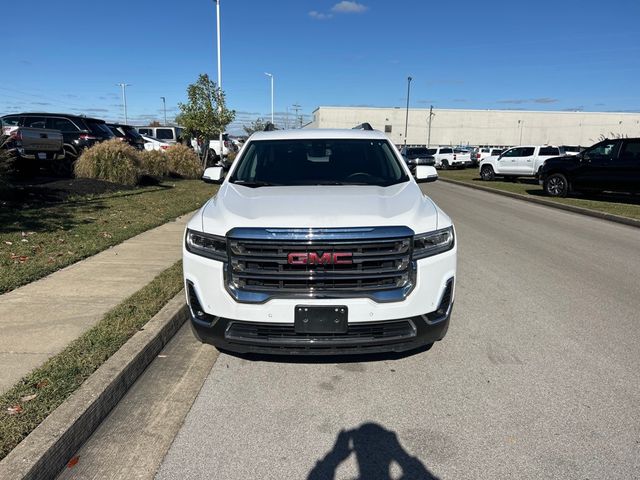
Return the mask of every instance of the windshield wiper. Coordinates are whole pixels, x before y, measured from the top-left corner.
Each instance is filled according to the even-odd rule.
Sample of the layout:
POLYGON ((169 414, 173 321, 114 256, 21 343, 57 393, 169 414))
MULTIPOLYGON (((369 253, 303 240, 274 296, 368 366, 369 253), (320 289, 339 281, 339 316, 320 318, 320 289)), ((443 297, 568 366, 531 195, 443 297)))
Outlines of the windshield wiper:
POLYGON ((251 188, 255 188, 269 186, 281 186, 281 184, 273 183, 264 181, 252 180, 237 180, 231 183, 251 188))

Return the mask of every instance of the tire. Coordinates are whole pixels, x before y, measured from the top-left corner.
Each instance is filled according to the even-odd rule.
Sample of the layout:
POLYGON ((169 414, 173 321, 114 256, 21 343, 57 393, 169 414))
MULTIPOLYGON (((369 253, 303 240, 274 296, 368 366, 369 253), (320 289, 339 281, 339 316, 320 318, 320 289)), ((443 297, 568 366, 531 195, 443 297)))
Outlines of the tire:
POLYGON ((450 168, 447 160, 442 160, 441 164, 441 168, 444 170, 448 170, 450 168))
POLYGON ((547 177, 544 181, 543 188, 545 193, 550 196, 555 197, 566 197, 569 192, 569 183, 565 175, 558 173, 554 173, 547 177))
POLYGON ((62 159, 53 160, 50 165, 50 169, 53 174, 60 177, 69 178, 73 177, 74 166, 77 159, 77 154, 69 148, 65 147, 64 149, 65 153, 65 157, 62 159))
POLYGON ((491 181, 495 179, 495 173, 491 165, 485 165, 481 167, 480 175, 482 180, 487 181, 491 181))

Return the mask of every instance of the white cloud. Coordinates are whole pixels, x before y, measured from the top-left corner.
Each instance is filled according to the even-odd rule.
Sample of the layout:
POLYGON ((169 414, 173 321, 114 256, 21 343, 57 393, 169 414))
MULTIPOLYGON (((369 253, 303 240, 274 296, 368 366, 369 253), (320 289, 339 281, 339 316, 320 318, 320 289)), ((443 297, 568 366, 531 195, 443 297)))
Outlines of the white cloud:
POLYGON ((311 11, 307 14, 311 17, 317 20, 324 20, 332 18, 331 14, 324 13, 316 11, 311 11))
POLYGON ((362 13, 366 11, 368 7, 355 1, 343 0, 332 7, 331 11, 338 13, 362 13))

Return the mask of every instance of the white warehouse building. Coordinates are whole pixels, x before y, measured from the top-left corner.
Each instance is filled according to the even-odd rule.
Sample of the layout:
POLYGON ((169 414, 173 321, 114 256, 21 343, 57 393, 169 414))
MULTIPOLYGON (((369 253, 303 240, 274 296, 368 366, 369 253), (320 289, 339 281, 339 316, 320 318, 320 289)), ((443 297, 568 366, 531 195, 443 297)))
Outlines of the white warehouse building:
MULTIPOLYGON (((407 145, 426 145, 430 138, 430 145, 503 145, 536 144, 571 145, 590 146, 605 137, 611 138, 617 136, 640 137, 640 113, 581 112, 549 111, 434 109, 429 130, 429 108, 410 108, 408 116, 407 145)), ((405 108, 344 107, 319 106, 313 113, 313 118, 306 128, 351 128, 364 122, 371 124, 374 129, 384 131, 396 145, 405 144, 405 108)))

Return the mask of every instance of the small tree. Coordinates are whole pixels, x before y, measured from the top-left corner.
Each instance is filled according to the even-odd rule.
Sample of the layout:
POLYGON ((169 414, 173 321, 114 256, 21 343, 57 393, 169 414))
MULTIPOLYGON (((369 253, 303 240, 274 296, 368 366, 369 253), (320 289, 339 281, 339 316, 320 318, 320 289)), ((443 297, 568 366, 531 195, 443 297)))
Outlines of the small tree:
POLYGON ((155 120, 153 121, 151 121, 148 126, 151 127, 158 127, 162 126, 162 125, 159 121, 155 120))
POLYGON ((248 137, 252 134, 257 131, 264 131, 265 128, 267 123, 262 118, 258 118, 249 125, 243 125, 243 128, 247 135, 248 137))
POLYGON ((200 74, 196 82, 188 86, 187 91, 188 100, 187 104, 179 103, 178 105, 181 113, 176 117, 176 122, 183 126, 185 136, 195 138, 203 142, 204 148, 203 161, 206 165, 209 149, 209 140, 216 137, 225 130, 227 125, 235 119, 235 111, 226 108, 224 92, 211 80, 207 74, 200 74))

